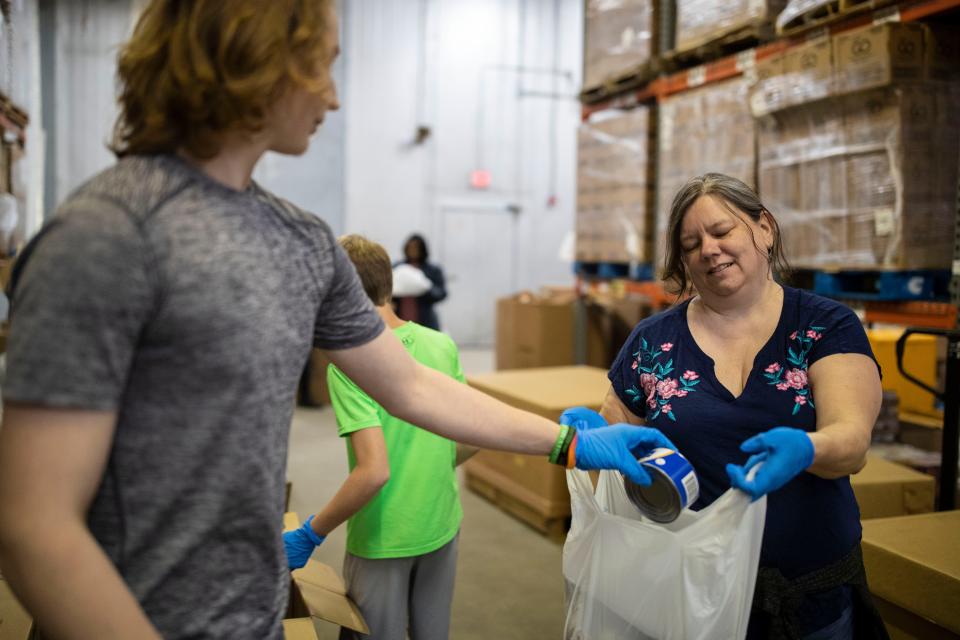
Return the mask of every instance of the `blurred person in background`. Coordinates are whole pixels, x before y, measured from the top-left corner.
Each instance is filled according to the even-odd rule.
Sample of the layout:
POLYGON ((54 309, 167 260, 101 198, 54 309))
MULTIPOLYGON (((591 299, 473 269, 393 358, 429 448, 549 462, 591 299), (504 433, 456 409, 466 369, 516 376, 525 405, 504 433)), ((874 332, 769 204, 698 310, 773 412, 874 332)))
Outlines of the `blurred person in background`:
POLYGON ((503 404, 413 360, 377 313, 327 224, 258 186, 250 176, 266 150, 300 156, 327 113, 340 107, 330 70, 340 48, 332 0, 154 0, 147 4, 118 60, 120 112, 113 145, 119 161, 75 191, 21 254, 11 281, 11 317, 0 446, 0 570, 47 638, 280 639, 290 577, 281 536, 288 438, 298 378, 312 346, 318 346, 356 384, 397 417, 459 442, 546 456, 553 462, 587 468, 617 468, 641 482, 646 476, 634 457, 668 441, 659 432, 624 425, 582 433, 503 404))
POLYGON ((419 234, 412 234, 403 245, 404 258, 394 266, 408 265, 422 272, 429 281, 430 285, 423 293, 408 296, 398 295, 394 297, 394 307, 397 314, 401 319, 408 320, 438 331, 440 330, 440 324, 434 305, 446 299, 447 293, 444 274, 442 268, 428 261, 430 254, 425 238, 419 234))

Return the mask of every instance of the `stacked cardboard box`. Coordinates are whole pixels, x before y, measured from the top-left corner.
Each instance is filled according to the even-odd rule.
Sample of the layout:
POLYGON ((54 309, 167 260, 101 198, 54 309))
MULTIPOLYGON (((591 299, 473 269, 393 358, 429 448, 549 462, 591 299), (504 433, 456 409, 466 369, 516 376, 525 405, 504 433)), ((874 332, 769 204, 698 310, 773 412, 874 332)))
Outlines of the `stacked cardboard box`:
MULTIPOLYGON (((576 364, 574 341, 577 294, 571 289, 546 289, 540 293, 524 292, 497 300, 496 329, 496 365, 498 370, 559 366, 576 364)), ((618 297, 593 295, 583 299, 585 318, 586 364, 607 369, 634 326, 651 313, 650 303, 645 297, 628 295, 618 297)))
POLYGON ((748 85, 744 78, 736 79, 707 85, 668 97, 660 105, 656 223, 655 259, 658 266, 662 264, 666 228, 672 200, 679 189, 692 177, 708 172, 719 172, 735 177, 752 186, 756 184, 755 124, 750 112, 747 99, 748 85))
POLYGON ((759 116, 794 105, 812 102, 836 93, 836 79, 834 73, 833 42, 828 36, 810 40, 787 51, 758 61, 755 68, 755 82, 750 90, 750 106, 754 115, 759 116))
POLYGON ((655 130, 650 106, 639 106, 629 111, 611 110, 593 114, 590 121, 581 125, 578 136, 578 156, 576 238, 576 255, 578 260, 588 262, 650 262, 652 190, 652 136, 655 130))
POLYGON ((676 0, 676 51, 686 51, 746 30, 745 36, 761 37, 772 33, 773 22, 786 4, 786 0, 729 0, 725 2, 717 2, 713 0, 676 0))
POLYGON ((584 87, 589 88, 598 87, 634 72, 650 60, 656 50, 653 41, 653 0, 587 0, 584 51, 584 87))
POLYGON ((862 520, 932 512, 934 504, 935 480, 933 476, 915 471, 906 466, 886 460, 876 455, 868 454, 866 467, 849 478, 858 504, 862 520))
POLYGON ((882 266, 912 268, 946 268, 952 259, 952 238, 943 231, 952 227, 958 162, 956 150, 960 139, 960 93, 957 86, 928 80, 839 96, 769 115, 760 122, 759 186, 761 195, 780 223, 788 258, 797 266, 882 266))
POLYGON ((788 258, 798 267, 880 266, 914 268, 944 268, 950 264, 953 243, 943 229, 951 228, 958 162, 956 150, 960 136, 960 94, 955 79, 960 70, 957 33, 913 23, 890 23, 868 26, 813 41, 758 63, 756 84, 751 88, 750 103, 754 115, 759 117, 759 189, 766 204, 774 211, 783 230, 788 258))
MULTIPOLYGON (((487 450, 482 450, 464 465, 468 486, 485 496, 491 497, 505 509, 546 533, 562 533, 564 521, 571 513, 565 471, 562 467, 549 463, 546 457, 487 450)), ((535 413, 556 422, 565 408, 581 405, 598 411, 610 384, 605 369, 592 367, 550 367, 513 371, 504 371, 469 377, 468 381, 471 386, 514 407, 535 413)))
POLYGON ((871 591, 891 638, 923 640, 960 637, 960 552, 960 511, 954 511, 871 520, 863 523, 863 557, 871 591))

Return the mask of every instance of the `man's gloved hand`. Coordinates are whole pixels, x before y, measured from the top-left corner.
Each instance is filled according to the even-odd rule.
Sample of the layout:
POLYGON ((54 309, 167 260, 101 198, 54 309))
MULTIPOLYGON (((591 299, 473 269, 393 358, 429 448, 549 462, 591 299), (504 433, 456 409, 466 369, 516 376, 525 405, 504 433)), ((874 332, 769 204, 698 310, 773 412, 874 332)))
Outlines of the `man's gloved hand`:
POLYGON ((740 447, 742 451, 753 454, 743 466, 727 464, 726 469, 732 485, 748 494, 755 500, 780 488, 812 464, 814 457, 814 446, 807 432, 800 429, 780 426, 752 437, 743 442, 740 447), (750 470, 760 462, 764 462, 751 480, 747 477, 750 470))
POLYGON ((306 564, 316 547, 323 543, 326 536, 316 534, 310 526, 314 516, 312 514, 301 527, 295 530, 283 533, 284 544, 288 561, 288 566, 290 570, 302 568, 306 564))
POLYGON ((664 447, 676 451, 676 447, 659 430, 622 423, 606 427, 579 430, 574 454, 576 467, 583 470, 600 469, 617 469, 636 484, 646 486, 651 483, 651 478, 636 459, 646 456, 654 449, 664 447))
POLYGON ((607 426, 607 421, 597 412, 584 407, 573 407, 567 409, 561 414, 559 422, 561 424, 574 427, 579 431, 597 428, 607 426))

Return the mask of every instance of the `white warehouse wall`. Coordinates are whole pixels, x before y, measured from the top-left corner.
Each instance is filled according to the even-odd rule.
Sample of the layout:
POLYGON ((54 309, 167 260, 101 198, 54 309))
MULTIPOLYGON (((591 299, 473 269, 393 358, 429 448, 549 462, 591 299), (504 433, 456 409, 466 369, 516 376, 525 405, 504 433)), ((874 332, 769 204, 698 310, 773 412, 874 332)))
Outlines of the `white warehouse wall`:
MULTIPOLYGON (((293 158, 267 154, 254 175, 263 185, 327 220, 337 233, 361 232, 383 243, 395 258, 408 233, 421 230, 429 239, 434 257, 448 271, 450 298, 438 308, 444 327, 462 344, 492 344, 494 298, 522 289, 571 281, 570 264, 559 258, 560 248, 572 234, 575 200, 576 133, 582 48, 582 2, 578 0, 366 0, 340 3, 342 55, 333 72, 340 86, 342 111, 330 114, 305 156, 293 158), (470 171, 483 168, 491 172, 491 186, 482 192, 468 188, 470 171), (414 140, 418 126, 429 127, 431 134, 419 145, 414 140)), ((144 0, 45 0, 48 50, 41 69, 53 71, 44 96, 49 142, 46 169, 46 201, 36 195, 48 213, 82 182, 114 161, 106 147, 115 117, 115 56, 144 0)))
POLYGON ((495 298, 517 290, 572 281, 571 266, 558 256, 572 229, 575 207, 576 130, 580 111, 575 95, 580 83, 582 48, 582 3, 578 0, 369 0, 347 3, 344 40, 347 63, 346 228, 380 241, 398 258, 402 241, 412 230, 426 233, 434 256, 447 272, 450 298, 438 307, 442 326, 461 344, 491 345, 495 298), (470 171, 481 168, 491 171, 491 186, 483 192, 469 188, 470 171), (432 133, 421 145, 413 144, 417 126, 429 126, 432 133))

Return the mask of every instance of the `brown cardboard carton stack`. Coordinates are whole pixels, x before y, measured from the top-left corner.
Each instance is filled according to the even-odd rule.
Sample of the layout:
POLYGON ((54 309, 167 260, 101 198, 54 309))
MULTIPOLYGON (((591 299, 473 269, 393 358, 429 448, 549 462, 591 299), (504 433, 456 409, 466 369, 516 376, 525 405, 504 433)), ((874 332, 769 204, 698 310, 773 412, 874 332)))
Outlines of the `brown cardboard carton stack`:
POLYGON ((917 23, 884 23, 840 33, 834 36, 833 43, 836 62, 838 92, 845 93, 886 86, 899 80, 914 80, 923 77, 925 27, 917 23))
POLYGON ((792 106, 815 101, 836 93, 836 79, 834 71, 833 42, 829 37, 820 37, 758 61, 755 68, 755 81, 750 90, 750 105, 753 115, 757 117, 792 106))
POLYGON ((581 125, 578 135, 577 211, 575 227, 577 260, 587 262, 650 262, 651 212, 653 203, 651 150, 653 127, 650 107, 639 106, 629 111, 607 111, 595 114, 590 121, 581 125))
POLYGON ((658 154, 659 158, 656 218, 655 264, 659 268, 662 264, 666 228, 672 200, 679 189, 692 177, 708 172, 720 172, 737 178, 755 187, 756 158, 755 149, 755 122, 750 112, 747 97, 748 83, 743 77, 708 85, 671 96, 661 102, 658 154))
POLYGON ((891 638, 924 640, 960 637, 960 554, 960 510, 864 521, 862 538, 863 558, 871 591, 891 638))
MULTIPOLYGON (((564 469, 547 461, 547 456, 535 456, 488 450, 482 450, 464 465, 468 487, 489 498, 517 517, 548 534, 562 534, 566 519, 571 513, 564 469)), ((535 413, 556 422, 567 407, 582 406, 598 410, 610 385, 605 369, 592 367, 551 367, 512 371, 504 371, 469 377, 467 382, 475 388, 514 407, 535 413)))
POLYGON ((676 0, 676 51, 687 51, 738 32, 749 31, 744 36, 751 35, 761 38, 772 33, 773 22, 786 5, 786 0, 730 0, 723 2, 712 0, 676 0))
POLYGON ((587 89, 598 87, 629 74, 649 61, 654 53, 653 0, 587 0, 584 50, 584 85, 587 89))
POLYGON ((788 258, 799 267, 854 267, 947 268, 952 258, 952 242, 942 230, 951 228, 958 163, 956 150, 960 137, 960 95, 956 78, 960 72, 960 33, 956 28, 930 27, 912 22, 872 25, 815 40, 758 63, 756 84, 751 88, 750 107, 759 120, 759 189, 764 202, 774 210, 783 231, 788 258))
POLYGON ((934 502, 935 478, 930 475, 918 472, 903 465, 886 460, 876 455, 868 454, 867 463, 863 469, 849 478, 859 506, 860 514, 862 520, 933 512, 934 502))
POLYGON ((960 93, 954 84, 923 80, 829 98, 767 116, 760 123, 759 189, 764 202, 773 210, 782 229, 787 256, 796 267, 879 266, 910 268, 946 268, 952 257, 952 239, 942 231, 952 226, 952 204, 958 165, 955 149, 960 141, 960 93), (940 148, 954 151, 941 154, 940 148))
MULTIPOLYGON (((497 300, 496 317, 496 366, 498 370, 571 365, 576 363, 574 344, 576 293, 571 289, 545 289, 539 293, 524 292, 497 300)), ((585 319, 586 364, 607 368, 634 326, 652 312, 649 301, 643 296, 606 296, 592 295, 584 299, 585 319)))

